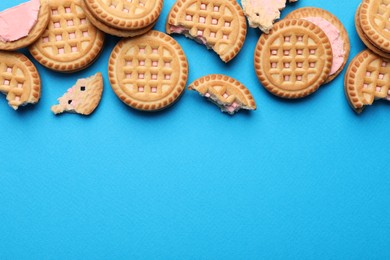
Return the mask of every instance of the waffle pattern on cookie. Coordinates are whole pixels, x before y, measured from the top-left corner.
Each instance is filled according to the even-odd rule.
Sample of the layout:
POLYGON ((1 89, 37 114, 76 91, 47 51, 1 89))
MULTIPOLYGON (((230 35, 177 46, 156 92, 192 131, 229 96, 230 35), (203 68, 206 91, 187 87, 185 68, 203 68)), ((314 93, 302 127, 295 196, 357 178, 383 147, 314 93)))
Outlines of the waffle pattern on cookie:
POLYGON ((111 55, 109 63, 109 76, 111 84, 115 92, 123 102, 132 107, 141 110, 159 110, 173 103, 182 93, 186 84, 188 68, 187 61, 183 51, 177 42, 169 36, 163 33, 155 31, 152 31, 142 36, 130 39, 125 39, 118 43, 111 55))
POLYGON ((257 76, 267 90, 278 96, 286 98, 300 98, 308 95, 314 92, 325 81, 329 74, 332 63, 332 53, 330 43, 324 32, 319 27, 308 21, 291 19, 292 20, 284 20, 275 24, 274 28, 270 34, 263 34, 260 38, 257 44, 255 54, 255 68, 257 76))
POLYGON ((361 112, 365 105, 371 105, 375 99, 386 99, 390 101, 390 60, 381 57, 368 50, 365 50, 357 55, 350 64, 345 79, 345 88, 348 99, 351 105, 357 112, 361 112))
POLYGON ((16 110, 20 106, 30 103, 38 103, 40 96, 40 86, 41 86, 39 74, 32 62, 27 57, 22 54, 10 52, 4 52, 0 51, 0 91, 6 95, 7 95, 8 104, 16 110))
POLYGON ((194 90, 198 92, 203 96, 209 99, 213 102, 220 106, 222 111, 227 112, 233 114, 237 111, 242 108, 250 110, 256 109, 256 104, 253 97, 248 89, 242 84, 238 81, 232 78, 225 75, 215 74, 211 74, 198 79, 189 86, 189 89, 194 90))
POLYGON ((168 18, 167 29, 167 33, 183 32, 188 34, 192 37, 212 48, 216 52, 217 52, 223 61, 227 62, 233 58, 240 50, 244 42, 246 35, 246 22, 242 10, 235 0, 211 1, 213 0, 178 0, 171 10, 168 18))
POLYGON ((102 22, 113 27, 120 29, 138 29, 143 28, 155 22, 159 16, 162 8, 163 0, 83 0, 93 15, 102 22))
POLYGON ((54 0, 50 2, 51 6, 51 19, 46 30, 38 41, 30 47, 30 52, 38 62, 47 67, 54 70, 66 72, 76 71, 85 68, 94 61, 102 49, 104 38, 104 34, 95 28, 89 21, 80 5, 80 0, 71 1, 61 0, 54 0))
POLYGON ((362 28, 364 32, 367 36, 371 42, 379 48, 387 52, 390 52, 390 0, 364 0, 361 5, 360 11, 361 23, 362 28))

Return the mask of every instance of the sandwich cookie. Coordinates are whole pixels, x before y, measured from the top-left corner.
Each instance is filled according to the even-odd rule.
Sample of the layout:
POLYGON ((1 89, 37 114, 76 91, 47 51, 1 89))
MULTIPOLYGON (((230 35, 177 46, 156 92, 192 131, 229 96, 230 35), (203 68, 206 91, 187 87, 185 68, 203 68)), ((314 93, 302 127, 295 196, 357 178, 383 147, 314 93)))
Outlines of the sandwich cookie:
POLYGON ((116 45, 110 56, 108 72, 111 85, 116 94, 122 102, 135 109, 145 111, 152 111, 161 110, 174 103, 180 97, 184 90, 187 81, 188 71, 188 66, 186 57, 180 45, 171 37, 163 33, 152 30, 146 34, 132 38, 123 39, 116 45))
POLYGON ((198 79, 189 85, 188 89, 197 91, 200 95, 206 98, 218 106, 222 111, 232 115, 241 109, 252 110, 256 110, 256 104, 254 98, 250 92, 243 84, 236 80, 228 76, 224 75, 216 74, 211 74, 198 79))

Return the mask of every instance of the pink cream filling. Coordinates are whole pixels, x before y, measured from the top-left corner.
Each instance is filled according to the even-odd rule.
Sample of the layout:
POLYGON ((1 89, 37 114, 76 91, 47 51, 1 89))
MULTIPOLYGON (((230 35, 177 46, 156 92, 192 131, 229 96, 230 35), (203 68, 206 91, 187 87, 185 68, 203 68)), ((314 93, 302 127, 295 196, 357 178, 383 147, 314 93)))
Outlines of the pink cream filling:
POLYGON ((27 2, 0 12, 0 41, 5 42, 15 41, 24 37, 28 35, 32 27, 36 24, 40 7, 40 0, 32 0, 27 2))
POLYGON ((190 35, 189 30, 187 29, 183 26, 178 26, 170 25, 170 29, 172 33, 182 34, 186 34, 184 35, 189 36, 195 40, 202 44, 207 45, 207 41, 206 40, 202 35, 194 36, 190 35))
POLYGON ((341 34, 339 30, 332 24, 326 20, 320 17, 305 17, 307 18, 302 18, 309 21, 315 24, 321 28, 325 33, 329 40, 330 41, 333 54, 333 61, 331 69, 330 74, 331 75, 335 74, 341 67, 344 61, 345 53, 344 46, 344 42, 341 36, 341 34))

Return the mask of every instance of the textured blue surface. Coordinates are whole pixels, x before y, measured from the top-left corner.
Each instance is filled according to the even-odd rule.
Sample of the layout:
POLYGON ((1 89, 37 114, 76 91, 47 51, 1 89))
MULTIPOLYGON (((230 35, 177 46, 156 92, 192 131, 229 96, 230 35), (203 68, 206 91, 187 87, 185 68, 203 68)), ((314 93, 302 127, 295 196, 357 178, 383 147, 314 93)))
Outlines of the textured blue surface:
MULTIPOLYGON (((154 114, 137 112, 124 105, 114 94, 109 84, 106 71, 108 58, 118 38, 108 37, 104 51, 96 63, 86 70, 75 74, 66 75, 49 71, 35 62, 41 74, 43 86, 41 102, 14 112, 3 97, 0 101, 0 259, 255 259, 390 259, 390 174, 387 168, 389 160, 390 106, 384 102, 377 103, 358 116, 350 108, 344 96, 343 74, 310 97, 297 101, 282 100, 269 94, 258 82, 253 69, 253 55, 259 32, 250 28, 244 48, 234 60, 226 65, 212 52, 182 36, 174 36, 186 52, 190 65, 189 83, 209 73, 222 73, 235 77, 250 89, 260 107, 257 111, 240 113, 233 117, 221 113, 216 107, 193 92, 186 91, 180 101, 168 110, 154 114), (57 98, 80 77, 89 76, 100 70, 105 76, 105 88, 100 106, 90 117, 67 114, 56 117, 49 110, 57 98)), ((353 19, 359 0, 341 1, 301 0, 284 11, 283 16, 295 8, 306 6, 322 7, 338 16, 348 30, 352 46, 350 59, 364 48, 355 31, 353 19)), ((162 32, 167 14, 174 1, 167 0, 156 28, 162 32)), ((0 9, 11 6, 12 1, 0 1, 0 9)))

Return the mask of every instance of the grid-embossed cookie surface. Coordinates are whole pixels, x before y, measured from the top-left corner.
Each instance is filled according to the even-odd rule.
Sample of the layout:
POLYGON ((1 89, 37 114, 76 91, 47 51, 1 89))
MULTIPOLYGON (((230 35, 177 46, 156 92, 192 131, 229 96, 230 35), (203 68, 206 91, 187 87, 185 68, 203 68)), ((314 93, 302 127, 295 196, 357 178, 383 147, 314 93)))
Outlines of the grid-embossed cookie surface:
MULTIPOLYGON (((189 30, 189 34, 194 37, 202 38, 221 56, 223 56, 230 52, 235 48, 240 48, 245 39, 246 31, 246 21, 241 9, 235 0, 214 1, 210 0, 179 0, 173 8, 168 17, 168 24, 172 26, 182 26, 189 30)), ((168 28, 168 32, 174 32, 174 28, 168 28)))
POLYGON ((4 52, 0 51, 0 92, 1 92, 7 95, 7 99, 10 105, 15 109, 26 103, 34 103, 38 102, 40 95, 40 79, 37 71, 35 67, 27 57, 21 54, 4 52))
POLYGON ((120 29, 134 29, 146 27, 157 19, 160 14, 162 8, 163 0, 84 0, 87 6, 94 16, 104 23, 120 29))
POLYGON ((355 109, 359 109, 366 105, 371 105, 375 99, 386 99, 390 101, 390 60, 381 57, 367 50, 365 50, 357 55, 353 60, 346 75, 345 81, 345 85, 348 97, 355 109))
POLYGON ((51 15, 51 19, 46 30, 38 41, 34 45, 30 47, 30 52, 40 63, 53 69, 62 70, 76 70, 81 68, 95 59, 100 52, 103 44, 104 37, 103 33, 96 29, 89 21, 80 5, 80 0, 71 1, 61 0, 50 1, 51 15))
POLYGON ((390 53, 390 0, 364 0, 361 6, 360 11, 362 29, 370 40, 376 45, 380 48, 390 53))
POLYGON ((321 29, 315 25, 305 20, 284 20, 276 24, 270 35, 263 34, 259 40, 255 52, 255 67, 258 78, 269 91, 276 95, 289 98, 297 98, 305 96, 315 91, 325 80, 329 74, 332 61, 332 54, 329 40, 321 29))
POLYGON ((187 78, 187 61, 181 48, 175 40, 169 36, 160 32, 152 31, 147 34, 133 39, 125 39, 118 43, 111 54, 109 68, 109 75, 111 84, 115 92, 122 101, 131 106, 137 109, 146 110, 155 110, 160 109, 174 102, 180 95, 184 89, 187 78))

